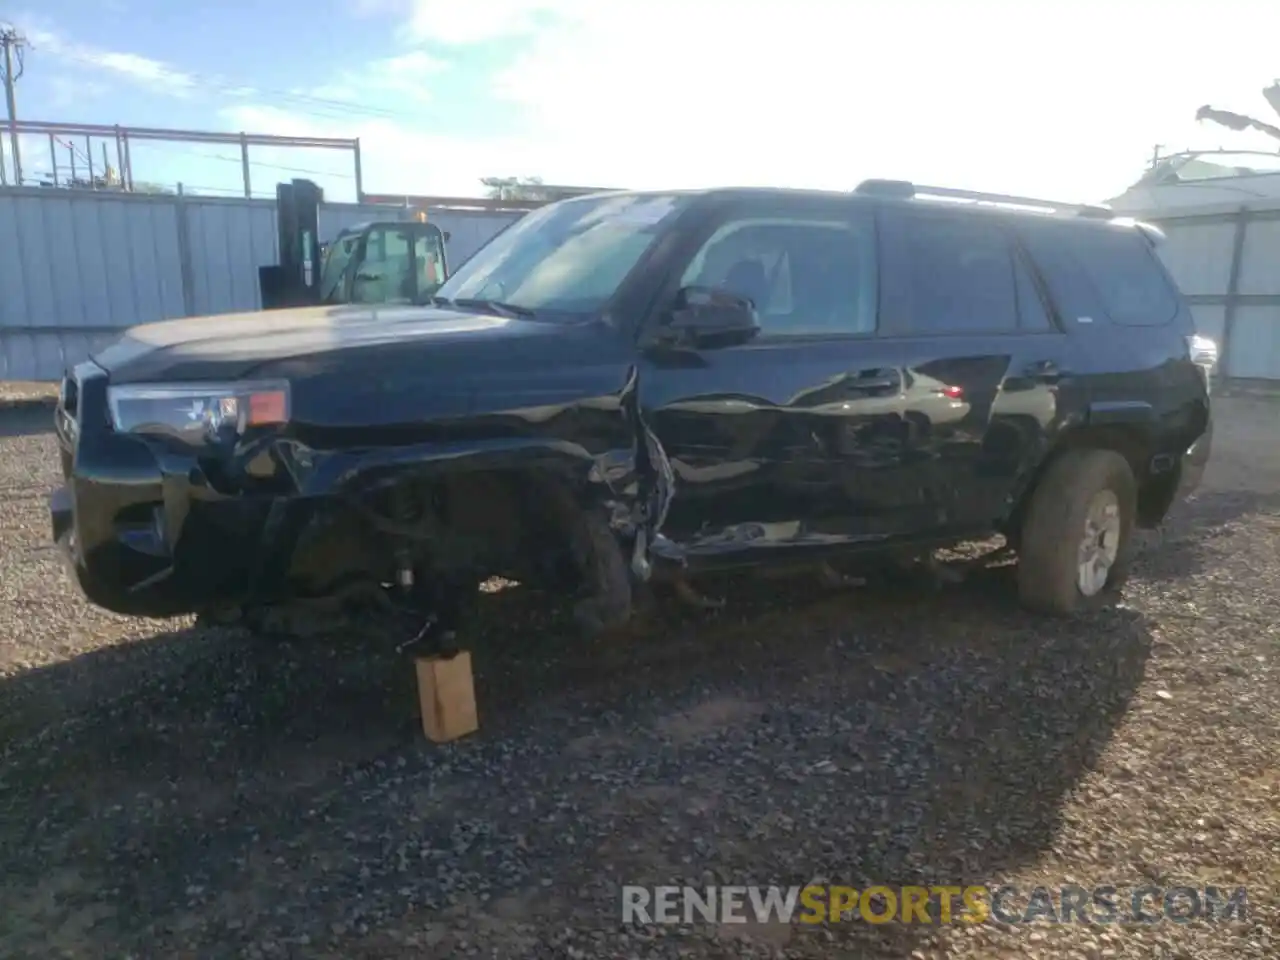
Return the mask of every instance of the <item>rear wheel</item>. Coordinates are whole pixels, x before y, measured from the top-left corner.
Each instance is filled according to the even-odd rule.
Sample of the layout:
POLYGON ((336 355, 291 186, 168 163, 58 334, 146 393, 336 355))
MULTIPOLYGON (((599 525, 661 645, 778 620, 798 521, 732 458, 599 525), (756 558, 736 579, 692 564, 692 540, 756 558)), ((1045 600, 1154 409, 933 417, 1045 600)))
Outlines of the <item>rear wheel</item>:
POLYGON ((1136 483, 1128 463, 1123 456, 1108 450, 1069 451, 1052 464, 1034 492, 1019 534, 1018 586, 1021 601, 1031 609, 1050 614, 1068 614, 1095 608, 1107 602, 1128 578, 1136 502, 1136 483))

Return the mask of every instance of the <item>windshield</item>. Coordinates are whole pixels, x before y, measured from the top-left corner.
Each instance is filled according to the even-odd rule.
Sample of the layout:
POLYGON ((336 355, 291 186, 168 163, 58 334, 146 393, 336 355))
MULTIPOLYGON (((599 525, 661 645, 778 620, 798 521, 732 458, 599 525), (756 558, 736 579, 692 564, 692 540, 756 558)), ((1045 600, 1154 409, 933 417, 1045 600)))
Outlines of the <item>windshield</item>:
POLYGON ((657 237, 659 231, 686 202, 679 195, 626 195, 568 200, 533 211, 501 233, 463 264, 438 291, 438 296, 452 300, 494 300, 523 310, 571 313, 592 313, 602 309, 657 237))

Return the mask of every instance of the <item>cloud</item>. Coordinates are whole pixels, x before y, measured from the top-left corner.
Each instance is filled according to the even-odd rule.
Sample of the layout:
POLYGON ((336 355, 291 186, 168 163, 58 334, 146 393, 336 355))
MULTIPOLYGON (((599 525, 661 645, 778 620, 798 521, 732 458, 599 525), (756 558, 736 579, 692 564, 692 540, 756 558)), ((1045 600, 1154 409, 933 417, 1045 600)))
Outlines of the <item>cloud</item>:
POLYGON ((394 23, 402 38, 410 42, 450 47, 461 47, 532 34, 563 15, 566 0, 486 0, 472 4, 457 3, 452 0, 351 0, 347 6, 348 13, 357 17, 382 20, 394 23))
POLYGON ((46 78, 50 105, 57 110, 66 110, 83 106, 87 101, 101 98, 111 90, 111 85, 105 82, 64 75, 56 75, 46 78))
POLYGON ((432 87, 428 80, 448 69, 449 63, 421 51, 412 51, 405 54, 370 62, 358 71, 344 70, 338 79, 303 92, 306 96, 349 103, 359 103, 370 98, 382 99, 390 95, 420 104, 430 99, 432 87))
POLYGON ((207 76, 188 71, 166 62, 131 52, 102 49, 71 40, 64 35, 48 29, 27 30, 34 47, 51 56, 129 81, 159 94, 181 97, 204 93, 207 99, 266 100, 292 105, 298 112, 343 118, 356 114, 393 119, 401 112, 392 107, 380 105, 392 100, 411 106, 421 105, 430 99, 432 85, 427 81, 449 68, 449 62, 419 50, 367 62, 354 69, 345 69, 320 86, 290 90, 271 90, 236 82, 221 76, 207 76))
POLYGON ((171 89, 175 87, 186 89, 197 85, 193 76, 160 61, 135 54, 109 51, 97 51, 85 47, 80 57, 104 69, 147 84, 164 86, 171 89))
MULTIPOLYGON (((1219 0, 1213 17, 1170 17, 1167 4, 1138 0, 1118 5, 1088 0, 1067 7, 996 0, 975 0, 959 5, 941 0, 911 0, 895 6, 816 0, 736 0, 734 4, 668 0, 565 0, 493 85, 498 95, 516 103, 549 166, 535 170, 547 179, 611 183, 639 187, 769 184, 848 189, 866 176, 899 177, 984 189, 1095 200, 1119 191, 1138 176, 1155 143, 1197 138, 1193 111, 1208 98, 1253 93, 1271 79, 1280 13, 1245 2, 1219 0)), ((547 4, 521 4, 516 23, 538 11, 551 13, 547 4)), ((435 8, 436 0, 419 0, 417 12, 435 8)), ((507 27, 490 23, 490 35, 507 27)))
MULTIPOLYGON (((479 178, 516 171, 544 169, 549 158, 537 144, 514 136, 496 135, 490 138, 458 137, 415 130, 389 119, 325 118, 299 114, 288 109, 262 104, 249 104, 223 109, 219 115, 225 130, 268 130, 276 134, 357 138, 361 141, 363 185, 366 193, 454 196, 483 196, 484 190, 479 178)), ((258 163, 332 171, 329 176, 313 176, 332 200, 354 200, 354 183, 350 158, 335 151, 305 151, 286 148, 254 148, 253 159, 258 163)), ((269 172, 254 172, 255 181, 265 180, 269 172)))
MULTIPOLYGON (((567 11, 565 0, 485 0, 469 4, 448 0, 413 0, 409 3, 408 32, 411 40, 447 45, 467 45, 533 33, 567 11)), ((601 3, 618 2, 622 0, 595 0, 601 3)))
POLYGON ((72 41, 57 33, 46 29, 27 31, 33 49, 66 60, 113 74, 122 78, 176 95, 183 95, 198 85, 198 77, 162 61, 133 53, 108 50, 72 41))
MULTIPOLYGON (((1246 145, 1239 135, 1196 126, 1193 112, 1202 104, 1254 112, 1266 109, 1257 93, 1272 77, 1280 12, 1241 0, 1217 0, 1214 17, 1170 17, 1167 3, 1139 0, 1119 5, 1088 0, 1066 7, 1001 0, 907 0, 898 6, 834 0, 734 0, 493 0, 473 6, 438 0, 354 0, 356 13, 393 22, 421 48, 340 73, 337 82, 288 94, 240 87, 220 115, 227 128, 361 138, 368 191, 476 195, 482 175, 533 174, 547 181, 642 187, 768 184, 845 189, 872 175, 1083 201, 1114 195, 1138 177, 1156 142, 1175 147, 1246 145), (412 128, 412 106, 447 84, 446 69, 477 68, 512 49, 516 52, 488 78, 490 92, 520 126, 463 137, 412 128)), ((146 57, 96 50, 87 58, 117 76, 172 90, 166 78, 184 71, 146 57)), ((486 116, 483 99, 467 106, 473 116, 486 116)))

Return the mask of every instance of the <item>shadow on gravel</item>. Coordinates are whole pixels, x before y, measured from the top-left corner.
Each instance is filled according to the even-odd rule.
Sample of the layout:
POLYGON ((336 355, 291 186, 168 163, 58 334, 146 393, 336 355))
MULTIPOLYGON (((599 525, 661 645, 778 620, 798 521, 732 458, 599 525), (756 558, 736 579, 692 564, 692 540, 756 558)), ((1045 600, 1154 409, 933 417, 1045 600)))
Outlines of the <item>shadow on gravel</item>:
MULTIPOLYGON (((59 703, 95 700, 79 687, 113 675, 116 699, 35 740, 12 743, 0 774, 0 952, 12 957, 86 952, 240 957, 252 944, 263 956, 434 957, 492 944, 504 957, 575 944, 584 956, 647 954, 649 941, 679 937, 691 956, 742 957, 744 945, 713 930, 619 927, 620 884, 808 883, 978 883, 1044 854, 1058 828, 1060 803, 1105 746, 1143 674, 1151 637, 1141 616, 1123 607, 1073 622, 1035 620, 1015 609, 1005 567, 936 594, 903 587, 833 595, 815 588, 743 589, 720 618, 674 616, 607 645, 569 640, 557 621, 541 618, 517 589, 491 598, 474 638, 483 728, 478 736, 446 748, 423 743, 413 715, 413 678, 394 646, 402 628, 310 643, 267 644, 233 634, 173 633, 0 683, 8 730, 23 728, 22 716, 53 718, 59 703)), ((825 952, 833 941, 863 948, 865 956, 908 957, 927 930, 840 922, 827 928, 735 928, 731 933, 825 952)))
POLYGON ((1177 580, 1188 577, 1220 564, 1220 558, 1214 556, 1213 544, 1219 538, 1231 534, 1228 526, 1240 520, 1263 515, 1280 516, 1280 493, 1262 493, 1244 490, 1201 490, 1194 499, 1175 505, 1165 526, 1164 538, 1143 551, 1138 558, 1137 572, 1146 580, 1177 580))
POLYGON ((0 438, 38 435, 53 432, 54 404, 7 405, 0 401, 0 438))

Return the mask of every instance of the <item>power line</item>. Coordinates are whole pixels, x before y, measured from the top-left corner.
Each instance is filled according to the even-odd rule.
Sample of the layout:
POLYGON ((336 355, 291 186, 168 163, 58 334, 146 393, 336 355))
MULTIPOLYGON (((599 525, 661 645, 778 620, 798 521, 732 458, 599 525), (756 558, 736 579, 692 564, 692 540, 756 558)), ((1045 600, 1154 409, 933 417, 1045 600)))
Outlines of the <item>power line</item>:
MULTIPOLYGON (((332 171, 250 160, 250 166, 266 170, 272 170, 349 180, 353 179, 353 175, 332 171)), ((202 159, 226 162, 242 165, 243 158, 212 154, 205 154, 193 149, 165 144, 164 148, 202 159)), ((83 163, 86 170, 92 167, 87 152, 72 141, 55 136, 54 142, 67 150, 69 155, 83 163)), ((191 189, 240 194, 239 188, 189 185, 191 189)), ((257 195, 274 197, 274 193, 255 191, 257 195)), ((42 171, 35 176, 51 176, 50 172, 42 171)), ((60 166, 54 157, 54 175, 60 166)), ((70 168, 74 176, 75 168, 74 162, 70 168)), ((25 180, 33 180, 29 175, 25 180)))
MULTIPOLYGON (((249 160, 249 166, 253 168, 337 179, 352 180, 354 175, 326 170, 253 160, 249 160)), ((173 144, 163 144, 161 148, 204 160, 220 161, 242 166, 244 162, 243 158, 217 154, 208 154, 191 147, 186 147, 173 144)), ((231 193, 240 192, 232 188, 197 187, 193 186, 192 189, 224 190, 231 193)), ((275 197, 274 192, 253 191, 254 195, 275 197)))
MULTIPOLYGON (((361 115, 374 118, 408 120, 417 119, 412 114, 387 108, 366 106, 345 101, 292 92, 235 83, 219 78, 175 70, 172 75, 184 79, 182 85, 191 85, 220 92, 241 95, 261 95, 267 98, 282 101, 300 113, 324 119, 339 119, 344 116, 361 115), (312 109, 300 109, 304 106, 312 109)), ((59 51, 59 57, 102 70, 103 63, 95 57, 59 51)))
POLYGON ((55 142, 65 147, 73 157, 79 157, 83 159, 87 166, 91 165, 87 153, 81 151, 79 147, 73 142, 68 140, 64 140, 60 137, 54 137, 55 142))
MULTIPOLYGON (((261 161, 249 160, 249 166, 254 167, 296 173, 345 179, 353 179, 353 175, 309 168, 292 166, 261 161)), ((240 165, 244 162, 242 158, 222 155, 203 154, 191 149, 166 145, 167 149, 180 150, 193 156, 198 156, 204 159, 228 162, 240 165)))
MULTIPOLYGON (((388 108, 367 106, 319 96, 232 83, 224 78, 204 75, 173 69, 160 61, 151 61, 155 66, 158 81, 167 73, 178 87, 195 86, 237 95, 263 95, 299 113, 330 120, 348 116, 362 116, 385 119, 417 119, 406 113, 388 108)), ((307 175, 356 180, 356 193, 360 195, 359 157, 357 146, 355 175, 333 173, 328 171, 248 160, 247 154, 237 158, 214 154, 210 159, 241 164, 245 171, 245 190, 249 189, 248 168, 257 167, 307 175)), ((103 55, 83 47, 65 45, 56 41, 51 44, 53 56, 101 69, 111 67, 103 61, 103 55)), ((10 114, 10 131, 15 157, 16 182, 21 183, 22 179, 17 160, 17 134, 14 124, 15 116, 11 105, 10 114)), ((0 152, 0 183, 4 182, 3 156, 0 152)), ((133 164, 125 159, 121 162, 131 175, 133 164)), ((21 38, 22 47, 32 46, 25 38, 21 38)), ((91 168, 92 161, 85 156, 85 164, 91 168)), ((21 62, 22 51, 19 47, 18 55, 21 62)))
POLYGON ((51 150, 57 154, 56 144, 66 148, 73 161, 81 156, 78 149, 65 139, 78 136, 85 142, 84 163, 92 170, 93 139, 103 141, 103 170, 111 171, 111 163, 106 156, 106 144, 115 139, 118 162, 124 174, 122 181, 127 187, 132 184, 134 166, 129 145, 152 142, 199 144, 199 149, 188 148, 193 155, 222 162, 237 162, 242 166, 245 195, 250 196, 250 169, 256 166, 319 176, 354 180, 357 198, 361 193, 360 140, 325 137, 291 137, 262 134, 114 126, 102 124, 63 124, 45 121, 18 120, 16 125, 19 133, 49 136, 51 150), (249 159, 249 148, 255 146, 321 149, 340 149, 351 152, 354 158, 354 176, 326 169, 249 159), (227 155, 203 152, 214 144, 237 145, 241 148, 238 160, 227 155))

